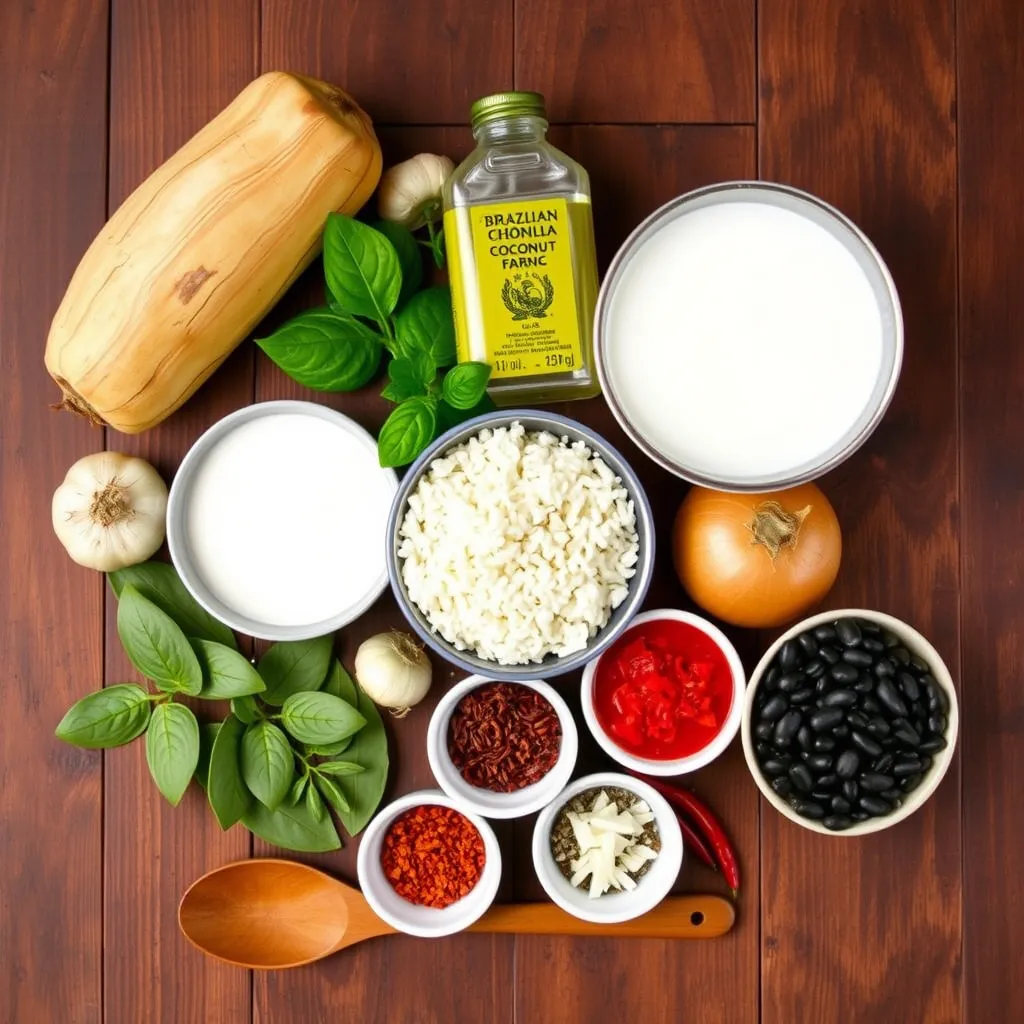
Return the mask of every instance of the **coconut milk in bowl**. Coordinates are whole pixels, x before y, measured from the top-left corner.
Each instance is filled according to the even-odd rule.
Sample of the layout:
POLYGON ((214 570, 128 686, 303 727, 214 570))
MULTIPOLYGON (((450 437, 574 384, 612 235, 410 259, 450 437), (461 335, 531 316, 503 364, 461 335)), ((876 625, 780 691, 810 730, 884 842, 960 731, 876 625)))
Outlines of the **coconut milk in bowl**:
POLYGON ((602 290, 597 313, 597 359, 603 390, 618 421, 653 460, 687 480, 727 490, 750 491, 778 489, 817 477, 847 457, 871 434, 893 395, 900 367, 903 333, 899 301, 890 275, 876 249, 852 223, 816 197, 784 186, 743 181, 714 186, 684 196, 659 209, 633 233, 614 260, 602 290))

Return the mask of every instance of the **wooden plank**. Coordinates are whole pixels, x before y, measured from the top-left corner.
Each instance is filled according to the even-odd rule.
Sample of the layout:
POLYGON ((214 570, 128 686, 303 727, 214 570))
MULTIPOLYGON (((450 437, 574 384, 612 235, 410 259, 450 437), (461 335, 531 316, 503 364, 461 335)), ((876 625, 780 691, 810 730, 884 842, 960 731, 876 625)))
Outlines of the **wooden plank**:
POLYGON ((468 118, 469 105, 477 97, 512 85, 512 25, 506 4, 457 0, 408 0, 402 3, 350 0, 263 0, 263 68, 301 72, 325 79, 350 91, 378 124, 459 124, 468 118))
POLYGON ((51 318, 80 255, 104 220, 106 164, 107 6, 92 0, 38 0, 33 4, 4 4, 0 10, 0 334, 0 622, 0 649, 3 653, 6 726, 0 744, 0 863, 0 952, 3 962, 0 1020, 99 1022, 102 1014, 102 755, 61 744, 52 732, 69 705, 102 683, 102 578, 73 564, 52 534, 48 511, 52 493, 73 461, 102 446, 102 435, 81 421, 47 408, 59 396, 43 365, 43 349, 51 318))
MULTIPOLYGON (((738 924, 730 935, 713 942, 630 941, 524 937, 516 939, 516 1017, 534 1024, 600 1020, 678 1020, 692 1007, 700 1007, 700 1020, 714 1022, 753 1021, 758 1014, 758 858, 757 797, 750 783, 738 743, 723 758, 686 780, 718 811, 739 852, 745 876, 738 924)), ((632 229, 659 205, 690 189, 719 180, 754 176, 755 144, 753 128, 687 127, 565 127, 552 132, 552 141, 581 162, 591 174, 601 271, 632 229)), ((566 404, 559 411, 588 423, 620 448, 641 477, 652 504, 658 537, 669 537, 675 512, 687 486, 651 463, 623 434, 602 398, 566 404)), ((517 823, 516 898, 543 899, 529 853, 533 819, 517 823)), ((645 606, 649 608, 689 606, 667 558, 661 558, 645 606)), ((676 890, 727 892, 723 882, 691 859, 685 863, 676 890)), ((581 757, 576 773, 616 767, 598 751, 581 721, 581 757)), ((578 709, 578 675, 557 680, 561 693, 578 709)), ((756 652, 741 631, 731 631, 749 668, 756 652)))
POLYGON ((695 122, 751 123, 755 115, 755 0, 690 0, 686 3, 651 2, 647 0, 514 0, 515 12, 515 87, 544 92, 552 119, 559 122, 670 123, 695 122))
MULTIPOLYGON (((107 1018, 110 1022, 219 1020, 230 1021, 249 1019, 250 989, 247 973, 203 957, 180 937, 176 917, 177 904, 185 887, 204 871, 249 854, 249 836, 239 825, 227 834, 220 831, 199 788, 194 786, 176 809, 165 802, 149 777, 141 742, 108 756, 106 782, 106 880, 105 963, 107 1018)), ((258 24, 258 0, 180 0, 173 4, 152 0, 118 0, 113 12, 111 45, 110 202, 112 210, 140 181, 231 100, 254 77, 258 24)), ((252 354, 243 346, 175 416, 142 436, 128 437, 109 431, 108 446, 149 458, 169 481, 190 444, 216 419, 252 400, 252 354)), ((107 682, 132 677, 114 628, 115 603, 108 598, 107 635, 107 682)))
MULTIPOLYGON (((896 4, 866 0, 762 0, 759 7, 760 176, 805 187, 834 203, 863 227, 888 261, 901 295, 906 323, 906 348, 899 392, 882 426, 863 450, 823 482, 844 527, 844 563, 830 605, 878 608, 910 621, 932 639, 956 676, 958 663, 957 413, 955 223, 956 191, 952 4, 919 1, 896 4)), ((960 1019, 960 772, 956 764, 932 801, 913 818, 882 834, 855 840, 818 836, 789 823, 765 804, 762 813, 763 1021, 951 1021, 960 1019)))
POLYGON ((1017 269, 1024 258, 1024 237, 1017 212, 1024 198, 1018 170, 1024 160, 1024 128, 1018 118, 999 117, 997 97, 1019 96, 1024 88, 1024 8, 1013 0, 985 0, 957 4, 959 99, 961 502, 963 546, 963 678, 969 685, 970 707, 963 716, 964 874, 964 971, 965 1017, 973 1023, 1006 1019, 1009 1007, 1020 1005, 1024 990, 1018 959, 1023 938, 1024 885, 1017 870, 1016 852, 1024 838, 1024 817, 1018 783, 1024 775, 1024 693, 1018 680, 1024 650, 1021 631, 1024 605, 1020 587, 1024 557, 1018 538, 1024 518, 1024 476, 1019 455, 1024 438, 1020 412, 1020 382, 1024 376, 1024 359, 1017 336, 1024 308, 1017 269))

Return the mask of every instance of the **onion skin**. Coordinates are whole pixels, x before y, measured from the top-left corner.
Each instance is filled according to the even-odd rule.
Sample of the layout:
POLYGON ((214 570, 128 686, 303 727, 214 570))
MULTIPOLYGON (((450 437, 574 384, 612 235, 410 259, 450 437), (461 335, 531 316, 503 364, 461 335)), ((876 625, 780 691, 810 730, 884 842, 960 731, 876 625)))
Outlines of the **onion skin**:
POLYGON ((800 617, 827 595, 838 574, 842 548, 841 531, 835 512, 822 490, 812 483, 777 492, 753 494, 736 494, 694 487, 680 505, 673 527, 673 559, 680 582, 695 603, 725 623, 748 628, 769 628, 784 625, 800 617), (750 526, 765 503, 777 503, 786 512, 795 516, 810 508, 797 530, 795 542, 783 545, 774 561, 766 547, 756 541, 750 526))

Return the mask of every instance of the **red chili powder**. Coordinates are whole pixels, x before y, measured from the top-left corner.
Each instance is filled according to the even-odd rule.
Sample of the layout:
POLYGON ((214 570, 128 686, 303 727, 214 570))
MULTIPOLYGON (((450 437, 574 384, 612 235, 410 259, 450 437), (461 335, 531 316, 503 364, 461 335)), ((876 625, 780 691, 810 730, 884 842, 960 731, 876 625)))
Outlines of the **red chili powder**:
POLYGON ((405 812, 392 823, 383 840, 381 862, 385 876, 397 894, 411 903, 440 909, 449 906, 468 894, 479 881, 485 862, 485 847, 478 830, 463 814, 451 808, 434 805, 422 805, 405 812))

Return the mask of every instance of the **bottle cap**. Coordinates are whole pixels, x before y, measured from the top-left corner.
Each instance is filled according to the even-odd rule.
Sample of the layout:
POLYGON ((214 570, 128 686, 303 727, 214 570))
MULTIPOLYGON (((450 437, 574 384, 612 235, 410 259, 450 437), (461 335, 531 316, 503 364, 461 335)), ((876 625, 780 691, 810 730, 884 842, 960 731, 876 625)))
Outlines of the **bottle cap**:
POLYGON ((471 124, 474 129, 484 124, 503 118, 528 116, 545 117, 544 97, 540 93, 527 91, 510 91, 492 94, 479 99, 472 104, 470 112, 471 124))

